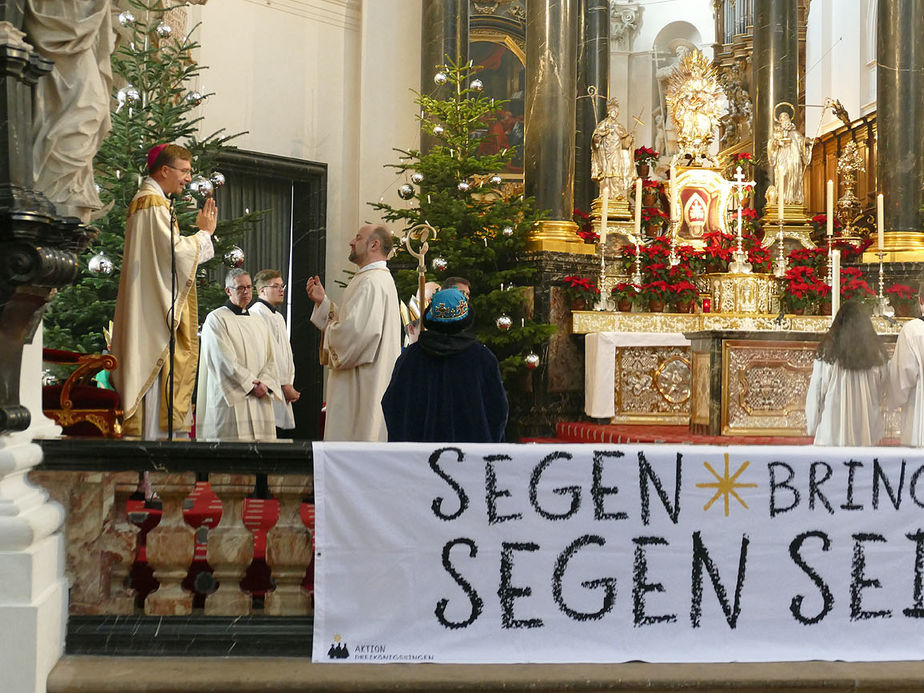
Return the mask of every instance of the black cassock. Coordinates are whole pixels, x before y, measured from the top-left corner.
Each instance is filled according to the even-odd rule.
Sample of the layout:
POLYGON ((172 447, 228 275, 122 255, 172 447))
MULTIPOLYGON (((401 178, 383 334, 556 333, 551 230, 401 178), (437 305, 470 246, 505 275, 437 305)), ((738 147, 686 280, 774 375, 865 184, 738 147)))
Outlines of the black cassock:
POLYGON ((390 383, 381 401, 390 442, 503 442, 508 412, 508 404, 497 360, 489 349, 466 333, 450 335, 428 330, 421 333, 419 341, 406 349, 396 362, 390 383))

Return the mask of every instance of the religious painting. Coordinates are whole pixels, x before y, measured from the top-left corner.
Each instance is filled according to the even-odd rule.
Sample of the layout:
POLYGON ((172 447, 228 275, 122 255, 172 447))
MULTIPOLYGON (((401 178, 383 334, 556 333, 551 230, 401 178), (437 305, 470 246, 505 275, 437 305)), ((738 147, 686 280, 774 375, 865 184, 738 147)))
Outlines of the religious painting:
POLYGON ((477 76, 484 84, 483 95, 499 102, 504 101, 475 134, 484 137, 478 149, 478 155, 490 155, 506 149, 514 149, 514 157, 508 165, 507 174, 522 174, 523 168, 525 69, 522 55, 517 45, 511 40, 484 40, 472 41, 469 48, 472 63, 483 68, 477 76))
POLYGON ((677 179, 672 190, 679 190, 679 201, 671 200, 671 204, 679 204, 680 220, 676 232, 678 241, 701 247, 705 245, 704 234, 718 231, 728 233, 726 211, 728 207, 731 188, 718 169, 698 167, 676 167, 677 179))

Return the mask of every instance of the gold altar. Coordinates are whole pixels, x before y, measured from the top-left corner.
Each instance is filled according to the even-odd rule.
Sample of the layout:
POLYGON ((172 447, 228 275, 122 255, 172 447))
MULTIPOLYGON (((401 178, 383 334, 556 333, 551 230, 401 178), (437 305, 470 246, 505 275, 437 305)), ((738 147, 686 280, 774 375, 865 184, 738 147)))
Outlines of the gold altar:
MULTIPOLYGON (((585 335, 585 412, 592 417, 609 419, 611 423, 689 424, 693 432, 713 435, 805 437, 804 403, 818 341, 829 330, 830 316, 811 316, 728 313, 675 314, 671 313, 626 313, 595 311, 574 311, 572 318, 573 333, 585 335)), ((905 321, 878 317, 872 318, 878 333, 891 343, 905 321)))

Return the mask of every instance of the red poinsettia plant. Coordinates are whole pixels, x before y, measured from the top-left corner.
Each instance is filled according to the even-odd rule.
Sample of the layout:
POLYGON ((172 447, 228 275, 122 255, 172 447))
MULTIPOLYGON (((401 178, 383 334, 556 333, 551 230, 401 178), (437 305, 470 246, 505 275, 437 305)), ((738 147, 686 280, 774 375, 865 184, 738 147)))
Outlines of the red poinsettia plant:
POLYGON ((872 238, 863 239, 856 245, 849 241, 842 239, 835 238, 832 243, 833 248, 841 251, 842 263, 853 263, 860 262, 863 254, 872 244, 872 238))
POLYGON ((583 299, 588 302, 595 301, 600 294, 596 279, 572 275, 562 277, 562 283, 566 297, 569 301, 573 302, 579 299, 583 299))
POLYGON ((813 267, 796 265, 788 269, 784 276, 782 284, 781 304, 785 311, 791 313, 800 313, 807 310, 811 310, 822 300, 830 295, 830 287, 818 278, 813 267))
MULTIPOLYGON (((822 214, 818 214, 812 217, 810 221, 812 227, 816 234, 819 233, 826 233, 827 219, 827 215, 823 213, 822 214)), ((843 228, 835 215, 833 222, 834 234, 838 233, 843 228)))
POLYGON ((907 316, 912 315, 913 306, 917 303, 917 294, 914 288, 906 284, 895 283, 885 288, 884 292, 895 311, 897 316, 907 316))
POLYGON ((573 209, 573 220, 578 226, 577 235, 582 238, 585 242, 595 242, 599 241, 599 235, 594 230, 592 217, 588 214, 578 209, 573 209))
POLYGON ((787 257, 789 266, 812 267, 816 276, 821 276, 822 270, 826 272, 827 252, 827 248, 800 248, 790 252, 787 257))
POLYGON ((674 306, 680 306, 686 304, 688 307, 693 301, 698 293, 695 285, 691 282, 687 280, 681 280, 671 285, 673 296, 671 301, 674 306))
MULTIPOLYGON (((742 234, 749 234, 753 235, 760 230, 761 226, 760 221, 760 216, 757 210, 746 207, 741 208, 742 234)), ((737 229, 738 211, 739 210, 735 209, 728 212, 728 228, 736 233, 737 229)))
POLYGON ((655 206, 647 206, 642 208, 641 213, 641 224, 646 227, 650 227, 655 225, 662 226, 665 222, 669 220, 669 216, 659 207, 655 206))
POLYGON ((733 165, 741 165, 752 162, 753 158, 752 154, 746 151, 742 151, 731 155, 731 161, 733 165))
POLYGON ((855 267, 842 267, 840 271, 841 277, 840 291, 842 301, 853 299, 866 300, 876 295, 874 291, 870 288, 868 284, 862 277, 862 270, 855 267))
POLYGON ((617 305, 624 301, 628 301, 633 305, 638 304, 640 296, 641 287, 629 282, 618 282, 611 290, 611 296, 613 300, 617 305))
POLYGON ((643 191, 649 193, 654 192, 658 193, 663 192, 664 188, 663 181, 648 178, 644 179, 642 185, 643 191))
POLYGON ((648 305, 652 302, 659 302, 663 305, 668 303, 674 298, 674 292, 670 283, 660 279, 644 283, 641 287, 640 300, 642 305, 648 305))
POLYGON ((642 146, 635 149, 634 152, 634 160, 636 164, 645 165, 650 165, 658 160, 660 154, 652 148, 642 146))
POLYGON ((736 246, 736 237, 719 231, 704 233, 702 237, 705 243, 702 253, 704 260, 704 270, 709 273, 722 272, 727 271, 729 262, 732 258, 732 253, 736 246))

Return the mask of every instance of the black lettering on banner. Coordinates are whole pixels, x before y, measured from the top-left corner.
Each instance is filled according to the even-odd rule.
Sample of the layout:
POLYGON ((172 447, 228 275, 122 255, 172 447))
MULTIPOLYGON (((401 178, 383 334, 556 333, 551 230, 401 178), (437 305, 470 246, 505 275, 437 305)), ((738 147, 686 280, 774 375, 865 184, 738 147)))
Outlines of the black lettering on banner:
POLYGON ((645 614, 645 595, 649 592, 656 592, 663 593, 665 590, 662 583, 648 583, 648 566, 645 547, 653 545, 669 546, 669 542, 663 537, 650 536, 648 537, 637 537, 632 540, 636 544, 634 559, 633 582, 633 604, 634 626, 642 626, 665 622, 677 622, 677 614, 667 614, 651 616, 645 614))
POLYGON ((909 487, 909 494, 916 505, 920 507, 924 508, 924 501, 918 497, 917 488, 917 483, 919 479, 924 471, 924 466, 921 466, 915 471, 910 480, 909 487))
POLYGON ((529 587, 515 587, 511 585, 513 562, 512 557, 514 551, 525 551, 534 552, 539 550, 539 545, 532 542, 517 543, 513 542, 502 542, 502 548, 500 574, 500 582, 498 593, 502 611, 502 624, 504 628, 542 628, 544 624, 541 618, 525 619, 515 619, 514 614, 514 599, 521 597, 529 597, 533 590, 529 587))
POLYGON ((839 507, 844 510, 864 510, 864 505, 856 504, 853 499, 854 494, 855 472, 856 468, 865 466, 862 462, 855 460, 850 460, 843 463, 848 469, 847 492, 846 502, 839 507))
POLYGON ((670 500, 662 485, 661 481, 648 461, 643 452, 639 450, 638 455, 641 517, 645 526, 650 525, 650 505, 649 480, 653 484, 657 494, 668 514, 673 524, 677 524, 680 511, 680 499, 682 468, 682 455, 677 452, 675 467, 674 506, 671 507, 670 500))
POLYGON ((604 464, 605 458, 621 458, 625 454, 620 451, 594 451, 593 471, 591 493, 594 505, 594 520, 620 520, 627 519, 628 515, 624 512, 607 513, 605 509, 605 497, 609 495, 617 495, 619 491, 618 486, 604 486, 602 482, 604 464))
POLYGON ((878 459, 874 457, 873 464, 873 477, 872 504, 874 509, 879 509, 880 481, 883 486, 894 509, 900 510, 902 490, 904 485, 906 467, 906 461, 902 459, 897 487, 897 491, 894 491, 878 459))
POLYGON ((507 455, 491 455, 485 457, 485 490, 488 521, 492 526, 501 522, 522 518, 522 513, 514 513, 506 515, 497 515, 496 500, 499 497, 511 497, 511 492, 507 489, 497 490, 497 479, 494 462, 505 460, 513 459, 507 455))
POLYGON ((822 461, 816 461, 811 464, 809 479, 809 509, 814 511, 816 497, 820 502, 829 514, 834 514, 834 510, 831 504, 827 498, 822 492, 820 487, 832 477, 833 469, 830 464, 822 461), (825 472, 824 476, 818 480, 816 469, 823 468, 825 472))
POLYGON ((581 582, 581 586, 588 589, 604 588, 603 602, 600 609, 594 612, 583 612, 572 609, 565 603, 562 591, 562 579, 572 557, 583 547, 593 544, 602 547, 606 543, 604 538, 596 535, 583 535, 575 540, 558 555, 553 573, 553 596, 561 611, 574 620, 581 622, 600 619, 606 614, 612 610, 615 602, 617 581, 615 577, 607 577, 581 582))
POLYGON ((458 510, 450 514, 445 514, 442 509, 444 498, 438 497, 433 500, 431 508, 436 517, 445 521, 450 521, 459 517, 469 507, 469 498, 460 484, 440 468, 438 464, 441 455, 445 452, 456 452, 456 462, 464 462, 464 454, 460 448, 452 447, 446 447, 435 450, 429 457, 429 466, 440 477, 456 492, 459 503, 458 510))
POLYGON ((703 583, 703 567, 708 573, 729 627, 735 630, 741 607, 740 598, 745 578, 747 554, 749 539, 746 533, 742 535, 734 599, 734 604, 730 606, 726 590, 722 582, 717 568, 711 559, 701 537, 701 532, 695 531, 693 537, 692 594, 690 615, 693 628, 700 627, 702 611, 703 583))
POLYGON ((822 543, 822 551, 826 552, 830 551, 831 543, 828 535, 821 531, 808 531, 797 535, 789 545, 789 554, 794 563, 805 572, 821 593, 823 604, 821 610, 814 616, 806 616, 802 611, 802 606, 806 597, 802 595, 796 595, 791 601, 790 610, 796 620, 803 625, 811 625, 820 622, 832 610, 834 603, 834 597, 828 585, 815 569, 806 562, 800 553, 805 541, 809 538, 821 539, 822 543))
POLYGON ((549 512, 540 506, 538 498, 538 486, 545 470, 557 459, 572 460, 572 455, 565 452, 553 452, 544 458, 534 469, 531 476, 529 487, 529 497, 531 505, 542 518, 553 521, 567 519, 574 515, 580 509, 581 499, 580 486, 568 486, 554 489, 553 493, 562 496, 571 495, 571 504, 568 511, 558 514, 549 512))
POLYGON ((863 546, 864 542, 886 543, 885 537, 879 534, 871 533, 857 533, 852 536, 855 542, 853 554, 850 591, 851 597, 850 606, 851 620, 866 620, 874 618, 891 618, 891 610, 867 611, 862 610, 862 590, 867 587, 881 588, 881 582, 875 578, 869 580, 865 574, 866 564, 866 556, 863 546))
POLYGON ((903 613, 906 617, 913 618, 924 618, 924 531, 918 529, 913 533, 905 534, 908 539, 915 542, 914 582, 913 591, 914 599, 912 607, 903 609, 903 613))
POLYGON ((439 600, 435 609, 436 618, 440 624, 451 630, 464 628, 472 624, 482 613, 484 605, 483 601, 469 581, 462 577, 452 564, 450 554, 453 547, 457 545, 463 545, 469 547, 469 558, 476 558, 478 551, 475 542, 469 538, 461 537, 445 543, 442 553, 442 566, 460 587, 469 599, 471 607, 470 616, 465 621, 451 621, 446 618, 445 612, 450 600, 444 598, 439 600))
POLYGON ((793 468, 789 464, 782 462, 776 461, 768 464, 769 477, 769 509, 771 518, 777 515, 794 509, 799 505, 801 496, 798 490, 791 483, 795 475, 793 468), (789 505, 785 507, 777 505, 777 489, 786 489, 792 492, 792 501, 789 505), (780 481, 776 479, 777 468, 784 468, 788 473, 787 479, 780 481))

